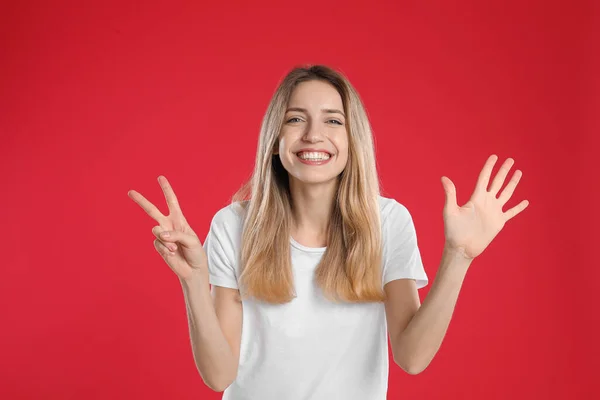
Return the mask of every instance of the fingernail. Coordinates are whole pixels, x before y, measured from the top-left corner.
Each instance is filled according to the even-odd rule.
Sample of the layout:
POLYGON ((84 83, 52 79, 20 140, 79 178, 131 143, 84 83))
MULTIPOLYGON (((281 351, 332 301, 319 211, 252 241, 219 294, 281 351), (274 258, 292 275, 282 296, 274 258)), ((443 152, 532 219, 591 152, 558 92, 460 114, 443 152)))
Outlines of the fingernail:
POLYGON ((163 232, 159 235, 161 235, 161 237, 168 237, 170 236, 169 232, 163 232))

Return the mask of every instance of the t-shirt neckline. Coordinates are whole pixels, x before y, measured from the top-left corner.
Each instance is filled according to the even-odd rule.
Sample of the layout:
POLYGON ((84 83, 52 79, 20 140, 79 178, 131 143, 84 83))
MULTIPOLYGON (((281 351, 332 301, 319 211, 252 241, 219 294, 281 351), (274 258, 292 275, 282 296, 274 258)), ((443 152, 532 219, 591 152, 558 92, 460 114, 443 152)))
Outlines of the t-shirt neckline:
POLYGON ((327 247, 308 247, 303 245, 299 243, 294 239, 290 235, 290 242, 292 246, 302 251, 314 253, 321 253, 326 251, 327 247))

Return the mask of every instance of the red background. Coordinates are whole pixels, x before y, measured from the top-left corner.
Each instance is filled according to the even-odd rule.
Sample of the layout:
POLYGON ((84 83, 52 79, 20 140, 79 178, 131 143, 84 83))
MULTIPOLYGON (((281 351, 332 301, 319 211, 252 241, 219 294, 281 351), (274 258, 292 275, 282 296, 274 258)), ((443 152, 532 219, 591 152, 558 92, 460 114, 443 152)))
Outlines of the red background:
MULTIPOLYGON (((212 216, 251 173, 260 121, 279 79, 297 63, 323 63, 342 70, 361 93, 374 128, 383 192, 407 206, 414 218, 426 271, 433 280, 439 263, 443 241, 442 209, 444 197, 440 176, 447 175, 456 183, 460 205, 468 200, 485 159, 493 153, 514 159, 524 175, 508 208, 527 198, 531 206, 509 223, 481 257, 474 262, 464 284, 450 328, 438 355, 422 374, 410 377, 394 364, 390 368, 389 399, 590 399, 598 389, 599 366, 597 280, 598 155, 593 143, 598 131, 598 15, 589 2, 380 2, 179 2, 17 2, 2 5, 0 13, 0 165, 2 170, 0 293, 0 399, 217 399, 221 396, 205 387, 194 366, 180 284, 153 247, 152 221, 126 194, 133 188, 167 212, 156 178, 163 173, 171 182, 191 225, 203 239, 212 216)), ((420 292, 423 299, 430 286, 420 292)))

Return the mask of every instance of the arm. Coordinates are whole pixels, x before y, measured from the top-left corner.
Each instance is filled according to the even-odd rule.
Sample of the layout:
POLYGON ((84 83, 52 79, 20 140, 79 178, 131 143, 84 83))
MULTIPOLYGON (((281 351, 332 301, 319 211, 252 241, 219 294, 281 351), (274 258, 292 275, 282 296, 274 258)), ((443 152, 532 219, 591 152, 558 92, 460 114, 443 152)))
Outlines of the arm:
POLYGON ((517 205, 506 211, 501 210, 511 197, 522 175, 520 171, 516 171, 504 189, 500 190, 514 161, 511 157, 503 163, 490 185, 489 183, 493 168, 498 158, 495 154, 488 158, 480 173, 475 189, 469 201, 460 208, 456 201, 456 189, 452 181, 446 177, 441 178, 447 198, 443 210, 445 242, 442 258, 435 280, 429 293, 420 308, 418 295, 414 281, 405 279, 388 283, 385 287, 388 298, 386 302, 386 315, 395 362, 409 373, 414 374, 424 370, 437 352, 446 333, 466 273, 473 259, 480 255, 502 229, 507 221, 513 218, 526 208, 530 202, 523 200, 517 205))
POLYGON ((186 305, 190 335, 194 359, 198 370, 205 384, 213 390, 220 392, 225 390, 235 379, 237 373, 241 335, 242 313, 242 306, 238 290, 223 287, 213 286, 212 299, 207 277, 195 276, 188 280, 181 280, 186 305))
POLYGON ((427 296, 421 305, 414 280, 408 279, 402 279, 389 282, 385 287, 387 297, 386 306, 386 313, 394 362, 409 374, 417 374, 423 371, 429 364, 439 349, 448 328, 465 275, 471 261, 456 251, 445 246, 443 253, 441 263, 435 279, 427 296))

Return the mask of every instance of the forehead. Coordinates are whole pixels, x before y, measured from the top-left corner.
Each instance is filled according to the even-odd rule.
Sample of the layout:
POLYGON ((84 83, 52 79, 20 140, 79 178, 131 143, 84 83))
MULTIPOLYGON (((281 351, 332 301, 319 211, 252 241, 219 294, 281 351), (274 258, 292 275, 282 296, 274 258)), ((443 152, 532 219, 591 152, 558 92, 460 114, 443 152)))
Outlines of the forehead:
POLYGON ((311 80, 313 81, 302 82, 295 87, 291 95, 289 102, 289 107, 320 108, 342 108, 343 103, 340 95, 334 86, 326 82, 317 80, 311 80))

